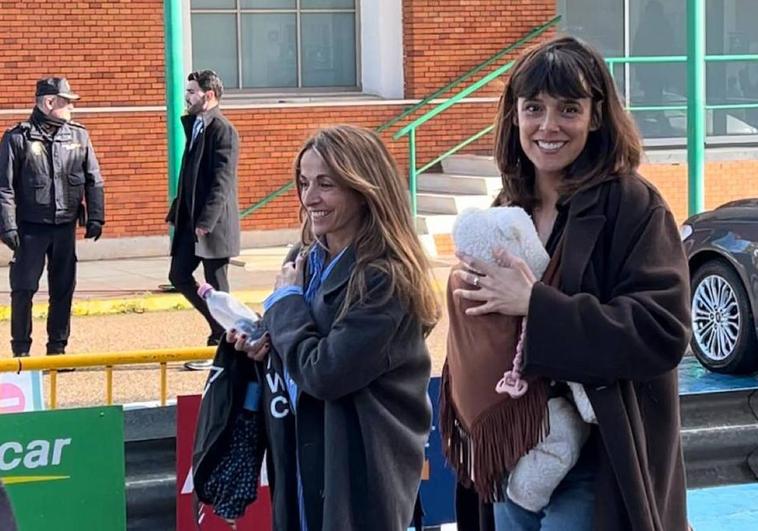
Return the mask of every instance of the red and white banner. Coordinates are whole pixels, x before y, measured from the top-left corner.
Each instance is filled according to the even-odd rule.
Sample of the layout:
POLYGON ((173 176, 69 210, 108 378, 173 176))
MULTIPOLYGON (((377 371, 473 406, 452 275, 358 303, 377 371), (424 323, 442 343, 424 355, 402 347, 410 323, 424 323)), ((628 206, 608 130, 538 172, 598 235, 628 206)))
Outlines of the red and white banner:
POLYGON ((18 373, 0 373, 0 413, 18 413, 44 410, 41 376, 40 371, 25 371, 18 373))
MULTIPOLYGON (((193 441, 201 399, 200 395, 178 396, 177 403, 177 514, 177 531, 230 531, 230 525, 213 514, 212 507, 202 506, 196 522, 193 506, 193 489, 191 467, 193 441)), ((236 524, 237 531, 269 531, 271 527, 271 511, 269 490, 264 463, 261 473, 261 484, 258 490, 258 499, 249 506, 245 514, 236 524)))

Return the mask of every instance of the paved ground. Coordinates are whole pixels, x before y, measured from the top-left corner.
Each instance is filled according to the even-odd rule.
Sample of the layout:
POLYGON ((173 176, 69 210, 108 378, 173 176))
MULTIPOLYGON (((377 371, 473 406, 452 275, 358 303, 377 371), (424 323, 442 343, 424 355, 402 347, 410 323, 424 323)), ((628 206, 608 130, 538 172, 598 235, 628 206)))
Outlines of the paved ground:
MULTIPOLYGON (((206 322, 193 310, 184 310, 188 305, 180 295, 162 293, 158 286, 166 282, 169 258, 144 258, 80 263, 71 336, 68 353, 106 352, 160 348, 203 346, 208 332, 206 322)), ((230 267, 232 290, 238 297, 257 309, 270 290, 287 248, 279 247, 246 251, 236 262, 242 265, 230 267)), ((59 375, 59 405, 63 407, 100 404, 104 399, 105 380, 103 371, 92 368, 59 375)), ((114 376, 114 401, 124 403, 159 399, 159 370, 146 366, 134 366, 117 370, 114 376)), ((205 372, 186 372, 179 363, 169 369, 169 397, 200 392, 205 380, 205 372)), ((8 267, 0 267, 0 358, 10 357, 10 341, 8 267)), ((434 362, 434 374, 439 374, 443 360, 447 325, 443 321, 430 336, 428 343, 434 362)), ((44 355, 45 321, 39 317, 34 320, 34 342, 31 354, 36 356, 44 355)), ((46 282, 43 277, 40 291, 35 299, 35 315, 44 316, 46 309, 46 282)), ((448 273, 447 260, 438 260, 434 272, 438 285, 444 286, 448 273)), ((46 398, 48 392, 46 375, 46 398)))
MULTIPOLYGON (((196 312, 188 310, 77 317, 73 318, 70 352, 82 353, 160 348, 203 346, 207 333, 205 322, 196 312)), ((104 400, 105 379, 103 370, 92 368, 59 375, 59 406, 64 407, 101 404, 104 400)), ((127 403, 158 399, 160 386, 159 369, 146 366, 133 366, 114 371, 114 402, 127 403)), ((177 395, 199 393, 205 381, 205 372, 184 371, 181 364, 171 364, 168 371, 169 397, 174 399, 177 395)), ((440 323, 427 340, 434 362, 433 374, 439 374, 444 356, 447 323, 440 323)), ((9 328, 6 320, 0 328, 0 344, 7 345, 9 340, 9 328)), ((33 344, 32 356, 44 355, 44 341, 33 344)), ((35 330, 44 330, 44 320, 37 319, 34 323, 35 330)), ((45 376, 45 396, 47 400, 49 377, 45 376)))

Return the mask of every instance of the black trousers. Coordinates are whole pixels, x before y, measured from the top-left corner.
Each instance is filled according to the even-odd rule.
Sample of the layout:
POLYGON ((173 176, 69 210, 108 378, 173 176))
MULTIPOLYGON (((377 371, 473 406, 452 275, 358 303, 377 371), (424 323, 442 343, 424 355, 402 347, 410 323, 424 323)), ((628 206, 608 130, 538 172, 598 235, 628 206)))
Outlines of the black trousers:
POLYGON ((59 225, 49 224, 21 223, 19 227, 20 246, 15 252, 10 268, 11 308, 11 345, 14 355, 29 353, 32 342, 32 298, 39 288, 39 282, 47 260, 49 295, 49 307, 47 321, 47 354, 64 353, 70 333, 70 320, 72 300, 76 282, 75 222, 59 225))
POLYGON ((457 482, 456 485, 456 495, 455 499, 457 528, 460 531, 495 531, 493 505, 481 500, 476 491, 472 488, 468 488, 457 482))
POLYGON ((202 262, 205 280, 217 290, 229 292, 228 270, 229 258, 206 259, 195 256, 195 236, 192 228, 179 225, 176 229, 174 236, 173 251, 169 274, 169 280, 173 285, 205 318, 210 328, 210 338, 218 338, 224 333, 224 329, 212 317, 205 303, 197 293, 199 285, 192 274, 202 262))

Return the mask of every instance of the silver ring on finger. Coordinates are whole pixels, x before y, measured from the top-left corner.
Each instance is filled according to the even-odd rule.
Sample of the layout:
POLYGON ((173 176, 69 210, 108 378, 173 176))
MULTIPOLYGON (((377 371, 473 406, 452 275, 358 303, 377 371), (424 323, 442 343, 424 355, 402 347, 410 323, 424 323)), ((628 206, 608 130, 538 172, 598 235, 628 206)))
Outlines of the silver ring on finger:
POLYGON ((480 286, 480 277, 475 275, 474 278, 473 283, 475 287, 479 288, 480 286))

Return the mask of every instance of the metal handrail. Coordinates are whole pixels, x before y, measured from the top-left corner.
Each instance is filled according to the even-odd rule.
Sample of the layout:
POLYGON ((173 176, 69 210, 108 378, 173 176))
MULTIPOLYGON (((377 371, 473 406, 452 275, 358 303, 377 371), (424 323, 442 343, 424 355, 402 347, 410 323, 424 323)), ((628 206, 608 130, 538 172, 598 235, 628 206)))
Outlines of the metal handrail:
MULTIPOLYGON (((686 63, 687 56, 640 56, 614 57, 604 58, 613 77, 614 67, 619 64, 655 64, 686 63)), ((687 105, 658 105, 632 106, 629 101, 625 103, 625 109, 631 112, 668 111, 687 111, 687 105)), ((725 62, 758 61, 758 54, 730 54, 728 55, 705 55, 705 62, 725 62)), ((735 104, 705 104, 705 110, 730 110, 758 108, 758 102, 753 103, 735 104)))
POLYGON ((393 139, 397 140, 402 137, 409 134, 412 129, 416 129, 425 123, 446 110, 471 94, 477 91, 512 68, 516 61, 511 61, 494 70, 484 77, 459 92, 454 96, 442 102, 426 113, 404 127, 393 136, 393 139))
MULTIPOLYGON (((561 20, 562 16, 558 15, 545 23, 532 29, 518 40, 500 50, 483 62, 468 71, 443 87, 437 90, 420 101, 376 128, 376 133, 381 133, 391 127, 417 110, 475 75, 511 52, 529 42, 555 25, 561 20)), ((293 188, 295 182, 288 182, 266 196, 262 199, 241 211, 238 217, 242 219, 265 205, 275 198, 293 188)), ((454 102, 435 112, 427 120, 453 105, 465 96, 454 98, 454 102)), ((469 94, 478 88, 465 93, 469 94)), ((400 138, 396 134, 395 139, 400 138)))
POLYGON ((277 197, 283 194, 294 187, 294 181, 289 181, 254 204, 239 212, 239 218, 242 219, 251 214, 255 211, 267 204, 277 197))
POLYGON ((561 16, 559 15, 545 23, 532 29, 521 38, 513 43, 503 48, 487 59, 443 87, 437 90, 419 102, 415 104, 377 128, 378 133, 382 132, 425 105, 429 103, 436 98, 454 88, 516 49, 540 35, 555 25, 561 20, 561 16))
MULTIPOLYGON (((417 176, 431 167, 492 130, 494 126, 489 126, 473 135, 420 168, 416 169, 416 130, 425 123, 506 72, 512 67, 513 62, 508 62, 475 83, 464 89, 454 96, 437 105, 393 135, 394 140, 407 135, 409 139, 409 185, 411 196, 411 203, 413 214, 417 214, 417 176)), ((656 64, 686 62, 687 56, 645 56, 611 57, 605 59, 612 74, 614 67, 618 64, 656 64)), ((758 60, 758 54, 732 54, 728 55, 710 55, 705 57, 706 62, 722 62, 753 61, 758 60)), ((625 108, 631 112, 674 110, 687 110, 687 105, 631 106, 628 101, 625 108)), ((722 110, 758 108, 758 102, 739 104, 717 104, 705 105, 705 110, 722 110)))
MULTIPOLYGON (((618 64, 628 63, 631 64, 666 63, 687 62, 687 56, 681 55, 673 56, 639 56, 617 57, 609 57, 604 60, 611 66, 618 64)), ((705 55, 706 62, 730 62, 751 61, 758 60, 758 54, 732 54, 728 55, 705 55)))
MULTIPOLYGON (((416 216, 418 211, 417 200, 417 176, 423 171, 416 168, 416 131, 420 126, 459 102, 464 98, 486 85, 509 70, 515 62, 511 61, 491 72, 486 76, 461 91, 451 98, 440 104, 406 126, 395 134, 392 138, 397 139, 408 134, 409 142, 409 184, 412 215, 416 216)), ((430 167, 458 150, 461 146, 456 149, 450 150, 441 157, 437 157, 433 163, 429 163, 423 166, 424 170, 430 167)), ((477 133, 462 142, 467 145, 484 134, 477 133)))
POLYGON ((458 144, 420 168, 417 171, 418 175, 424 172, 436 164, 440 162, 449 156, 452 155, 464 147, 484 136, 494 129, 495 125, 491 124, 458 144))
MULTIPOLYGON (((405 136, 409 136, 409 184, 411 195, 411 205, 414 216, 417 212, 416 188, 418 175, 491 131, 494 126, 489 126, 471 136, 420 168, 416 169, 416 130, 425 123, 480 89, 512 68, 514 61, 499 67, 485 76, 434 107, 393 135, 393 139, 397 140, 405 136)), ((562 17, 558 16, 532 30, 519 40, 506 47, 453 81, 425 98, 421 101, 378 127, 376 132, 382 132, 441 95, 459 85, 504 56, 540 35, 559 22, 562 17)), ((648 64, 685 63, 688 56, 676 55, 668 56, 643 56, 611 57, 605 59, 612 74, 617 64, 648 64)), ((289 182, 240 213, 240 218, 243 218, 292 188, 295 183, 289 182)), ((723 62, 754 61, 758 60, 758 54, 731 54, 727 55, 705 55, 706 62, 723 62)), ((633 106, 627 101, 626 108, 629 112, 687 110, 687 105, 633 106)), ((758 102, 739 104, 713 104, 704 106, 706 110, 729 110, 758 108, 758 102)))
MULTIPOLYGON (((417 175, 472 142, 491 131, 493 127, 489 127, 469 137, 431 162, 424 165, 422 170, 416 169, 416 130, 422 125, 488 84, 505 73, 514 65, 516 61, 510 61, 494 70, 485 76, 434 107, 393 135, 393 139, 397 140, 404 136, 408 136, 409 148, 409 183, 412 215, 417 215, 417 175)), ((560 20, 560 15, 532 31, 512 45, 511 51, 534 39, 560 20)), ((506 54, 502 53, 499 58, 506 54)))
POLYGON ((57 409, 57 376, 59 370, 64 369, 87 367, 104 367, 106 371, 106 404, 110 406, 113 402, 113 367, 123 365, 160 363, 161 392, 160 401, 161 406, 166 405, 168 389, 167 374, 167 364, 171 362, 181 362, 197 360, 205 360, 213 357, 216 351, 216 347, 190 347, 186 348, 159 349, 83 354, 69 354, 61 356, 27 357, 0 359, 0 372, 14 372, 48 370, 50 375, 50 409, 57 409))

